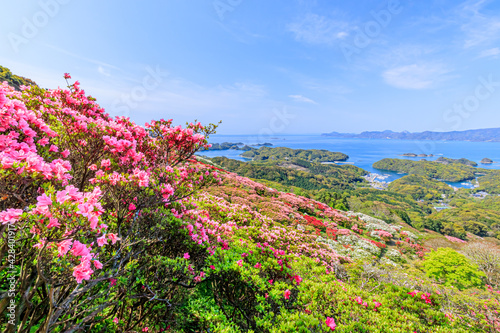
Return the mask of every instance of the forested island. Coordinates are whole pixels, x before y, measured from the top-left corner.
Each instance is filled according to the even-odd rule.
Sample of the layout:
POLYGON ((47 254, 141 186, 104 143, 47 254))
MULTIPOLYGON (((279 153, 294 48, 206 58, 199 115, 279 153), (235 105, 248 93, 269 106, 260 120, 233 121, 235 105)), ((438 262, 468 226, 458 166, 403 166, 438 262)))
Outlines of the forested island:
POLYGON ((476 173, 480 172, 480 170, 460 162, 456 161, 443 160, 442 162, 434 161, 415 161, 400 159, 385 158, 373 164, 373 167, 377 169, 427 176, 431 178, 454 182, 460 182, 475 179, 476 173))
POLYGON ((261 147, 260 149, 247 151, 240 156, 249 158, 255 161, 274 160, 288 160, 299 159, 310 162, 325 162, 346 161, 349 157, 348 155, 337 152, 331 152, 326 150, 304 149, 294 149, 283 147, 270 148, 268 147, 261 147))
POLYGON ((249 145, 245 145, 245 144, 241 142, 237 143, 224 142, 222 143, 214 143, 209 147, 205 149, 208 150, 239 150, 246 151, 254 149, 257 149, 254 147, 260 147, 264 146, 269 147, 274 145, 271 143, 266 143, 249 145))

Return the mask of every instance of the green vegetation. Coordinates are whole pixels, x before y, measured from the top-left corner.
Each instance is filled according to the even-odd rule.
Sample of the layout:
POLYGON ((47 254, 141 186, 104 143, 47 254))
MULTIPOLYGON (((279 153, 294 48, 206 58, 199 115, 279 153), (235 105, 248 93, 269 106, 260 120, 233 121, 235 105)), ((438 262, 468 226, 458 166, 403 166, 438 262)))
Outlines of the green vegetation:
MULTIPOLYGON (((215 143, 210 147, 206 150, 241 150, 246 151, 254 149, 256 149, 251 147, 240 142, 236 143, 224 142, 222 143, 215 143)), ((264 146, 273 145, 269 143, 263 143, 265 144, 261 144, 264 146)))
POLYGON ((442 194, 447 194, 453 191, 452 187, 442 182, 434 180, 426 176, 412 174, 403 177, 392 182, 388 185, 388 190, 398 193, 409 195, 416 200, 422 200, 430 201, 440 199, 442 194))
POLYGON ((325 150, 319 150, 311 149, 307 150, 301 149, 294 149, 282 147, 268 148, 270 147, 261 147, 260 149, 248 151, 242 154, 243 157, 250 158, 254 161, 279 160, 288 160, 290 161, 298 159, 310 162, 323 162, 344 161, 348 159, 348 155, 337 152, 332 152, 325 150))
POLYGON ((353 165, 324 165, 317 163, 311 163, 303 161, 297 164, 287 163, 284 164, 279 161, 273 161, 261 163, 249 163, 230 159, 223 157, 216 157, 211 160, 221 167, 229 171, 234 172, 242 176, 254 179, 262 179, 277 182, 286 186, 295 186, 307 190, 334 189, 342 189, 353 188, 355 184, 365 181, 362 177, 367 172, 353 165), (304 167, 306 164, 309 168, 304 167))
POLYGON ((428 254, 425 259, 422 265, 428 276, 437 280, 448 286, 454 286, 461 290, 473 287, 480 287, 484 285, 482 279, 485 275, 483 272, 479 271, 477 266, 473 265, 466 257, 450 248, 439 248, 439 249, 428 254))
POLYGON ((382 191, 374 189, 357 189, 352 191, 347 191, 348 195, 347 201, 351 210, 364 213, 381 219, 390 223, 406 223, 413 226, 424 220, 424 218, 432 212, 432 207, 424 203, 416 202, 412 197, 398 193, 387 191, 382 191))
POLYGON ((474 179, 477 171, 482 169, 476 169, 470 166, 460 163, 455 163, 445 164, 437 162, 427 161, 414 161, 398 159, 385 158, 373 164, 373 167, 377 169, 393 171, 419 175, 441 180, 453 182, 457 182, 474 179))
POLYGON ((484 199, 476 199, 469 196, 458 196, 450 201, 450 205, 454 208, 433 213, 429 218, 442 221, 447 227, 447 234, 454 235, 449 230, 457 228, 481 236, 492 235, 490 236, 500 237, 500 197, 496 196, 490 196, 484 199))
MULTIPOLYGON (((472 198, 468 189, 450 193, 448 200, 455 212, 492 211, 485 217, 458 215, 456 222, 449 222, 453 216, 433 216, 429 201, 417 202, 411 195, 443 190, 442 184, 422 175, 409 175, 388 191, 362 188, 365 171, 352 165, 324 165, 311 156, 263 160, 246 163, 222 158, 190 159, 207 141, 191 144, 198 133, 212 134, 216 126, 199 127, 193 124, 181 132, 167 134, 172 121, 159 121, 140 142, 133 134, 146 132, 133 123, 117 123, 106 115, 94 112, 101 107, 83 100, 78 85, 73 85, 69 96, 59 90, 49 92, 34 86, 22 94, 24 102, 10 89, 0 87, 1 104, 16 98, 19 109, 5 108, 10 119, 27 120, 6 122, 13 142, 21 137, 46 162, 57 162, 60 158, 52 150, 81 147, 66 157, 68 184, 82 185, 80 190, 26 167, 20 162, 7 166, 2 173, 3 210, 0 217, 4 226, 0 235, 1 260, 0 265, 0 330, 7 332, 209 332, 219 333, 260 332, 266 333, 311 332, 360 333, 405 332, 498 332, 500 316, 500 250, 481 242, 473 243, 434 234, 432 239, 456 250, 439 248, 432 253, 424 246, 430 235, 410 227, 431 225, 437 230, 457 232, 482 218, 487 226, 494 230, 500 209, 500 197, 472 198), (46 141, 25 140, 26 124, 35 128, 56 129, 57 136, 41 130, 46 141), (122 137, 133 138, 133 142, 121 156, 113 152, 115 145, 107 142, 108 133, 117 142, 122 137), (41 96, 51 105, 42 112, 23 112, 34 106, 41 96), (219 166, 254 178, 267 179, 259 183, 223 170, 219 166), (99 165, 106 169, 88 174, 89 165, 99 165), (144 156, 140 163, 122 156, 144 156), (179 133, 190 133, 180 142, 179 133), (67 117, 67 105, 75 116, 67 117), (285 189, 296 194, 279 192, 275 189, 285 189), (60 119, 69 120, 68 125, 62 126, 60 119), (121 174, 127 181, 115 181, 121 174), (348 213, 330 208, 355 211, 348 213)), ((19 160, 25 158, 22 144, 11 144, 16 155, 19 160)))
POLYGON ((451 164, 461 164, 469 166, 476 167, 478 164, 476 162, 463 158, 457 159, 453 159, 444 157, 440 157, 435 161, 441 163, 442 163, 446 165, 451 164))
POLYGON ((486 191, 487 193, 494 194, 500 194, 500 170, 490 170, 482 169, 481 172, 485 174, 483 175, 479 175, 478 180, 480 187, 476 190, 479 191, 486 191))
POLYGON ((35 85, 37 84, 33 81, 27 78, 21 76, 15 75, 7 68, 2 66, 0 66, 0 84, 5 81, 17 90, 19 90, 22 85, 35 85))

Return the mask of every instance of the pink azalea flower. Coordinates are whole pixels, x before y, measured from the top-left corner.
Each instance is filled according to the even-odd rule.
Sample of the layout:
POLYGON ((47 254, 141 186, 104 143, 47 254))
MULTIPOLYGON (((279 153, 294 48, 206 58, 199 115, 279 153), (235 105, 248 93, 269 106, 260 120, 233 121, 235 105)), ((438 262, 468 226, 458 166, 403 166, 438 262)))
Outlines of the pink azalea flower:
POLYGON ((66 158, 70 155, 70 151, 66 149, 67 150, 65 150, 62 152, 61 153, 64 158, 66 158))
POLYGON ((237 263, 240 267, 243 266, 243 262, 244 261, 240 260, 238 261, 237 262, 237 263))
POLYGON ((71 77, 69 73, 64 73, 64 78, 67 79, 71 79, 71 77))
POLYGON ((284 297, 285 299, 289 299, 290 298, 290 294, 291 294, 290 290, 287 289, 284 293, 284 297))
POLYGON ((115 235, 117 234, 111 233, 106 234, 108 235, 108 237, 111 241, 113 245, 120 239, 115 235))
POLYGON ((62 190, 64 191, 58 191, 56 194, 56 201, 61 204, 62 204, 67 201, 70 197, 67 190, 62 190))
POLYGON ((273 280, 271 279, 267 281, 271 284, 273 284, 273 280))
POLYGON ((41 139, 36 142, 40 145, 44 146, 48 144, 49 143, 49 139, 47 138, 43 138, 41 139))
POLYGON ((215 270, 215 266, 214 265, 210 265, 210 268, 213 270, 215 270))
POLYGON ((417 290, 412 291, 414 292, 408 292, 407 294, 411 295, 412 297, 416 297, 414 296, 420 292, 417 290))
POLYGON ((74 256, 89 256, 90 254, 88 247, 78 241, 75 241, 73 244, 71 252, 74 256))
POLYGON ((119 323, 119 319, 115 317, 113 320, 114 323, 117 324, 119 323))
POLYGON ((38 200, 37 206, 42 206, 40 207, 47 206, 48 206, 52 204, 52 201, 50 197, 48 197, 44 192, 42 195, 37 197, 37 202, 38 200))
POLYGON ((132 203, 131 203, 128 208, 131 212, 132 211, 136 209, 136 206, 132 203))
POLYGON ((58 147, 54 145, 51 145, 49 149, 49 152, 56 152, 58 151, 58 147))
POLYGON ((103 266, 101 262, 97 260, 94 260, 93 263, 96 269, 101 269, 103 266))
POLYGON ((56 218, 50 218, 49 221, 50 221, 48 225, 46 226, 47 228, 58 227, 61 225, 56 218))
POLYGON ((258 269, 262 268, 261 267, 261 264, 259 263, 257 263, 254 267, 258 269))
POLYGON ((333 331, 334 331, 337 326, 335 322, 334 318, 328 317, 327 318, 325 322, 328 327, 333 331))
POLYGON ((0 218, 1 224, 5 224, 9 223, 11 224, 18 221, 20 217, 23 213, 23 209, 14 209, 10 208, 5 211, 0 212, 0 218))
POLYGON ((70 249, 72 244, 72 240, 70 239, 58 243, 57 245, 59 254, 59 256, 64 256, 70 249))
POLYGON ((103 159, 101 162, 101 166, 103 167, 107 167, 111 165, 111 163, 109 159, 103 159))
POLYGON ((110 286, 115 286, 117 281, 117 279, 111 278, 109 279, 110 283, 110 286))
POLYGON ((73 275, 75 278, 78 284, 79 284, 84 280, 89 280, 91 275, 92 275, 93 271, 90 267, 90 261, 88 260, 84 260, 77 266, 73 268, 73 275))
POLYGON ((301 281, 302 283, 302 278, 300 276, 296 275, 295 274, 294 278, 298 286, 299 284, 300 286, 301 281))
POLYGON ((183 258, 186 259, 190 259, 190 257, 189 253, 184 253, 184 254, 183 258))
POLYGON ((97 239, 98 246, 101 247, 108 244, 107 242, 108 242, 106 235, 105 233, 104 235, 98 238, 97 239))

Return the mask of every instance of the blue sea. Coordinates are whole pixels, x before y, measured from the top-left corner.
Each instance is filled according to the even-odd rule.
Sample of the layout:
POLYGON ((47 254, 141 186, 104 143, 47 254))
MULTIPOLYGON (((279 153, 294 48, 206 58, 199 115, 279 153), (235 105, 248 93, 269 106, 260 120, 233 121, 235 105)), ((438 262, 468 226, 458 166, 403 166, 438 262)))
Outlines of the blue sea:
MULTIPOLYGON (((415 160, 425 159, 431 161, 442 156, 455 159, 464 158, 477 162, 479 168, 494 169, 500 169, 500 143, 488 142, 448 141, 421 141, 399 140, 365 139, 344 139, 334 138, 318 135, 281 135, 273 137, 263 137, 255 135, 214 135, 209 138, 209 143, 220 143, 224 142, 241 143, 251 145, 267 142, 272 143, 273 147, 286 147, 296 149, 322 149, 347 154, 349 158, 346 163, 352 164, 372 173, 388 175, 387 183, 405 175, 393 172, 378 170, 372 167, 373 163, 384 158, 397 158, 415 160), (433 157, 408 157, 398 156, 406 153, 425 154, 433 154, 433 157), (491 164, 479 164, 484 157, 491 159, 497 163, 491 164)), ((235 150, 221 150, 217 151, 204 151, 199 154, 210 157, 223 156, 233 159, 246 161, 240 155, 243 151, 235 150)), ((447 183, 453 186, 460 187, 470 187, 459 183, 447 183)))

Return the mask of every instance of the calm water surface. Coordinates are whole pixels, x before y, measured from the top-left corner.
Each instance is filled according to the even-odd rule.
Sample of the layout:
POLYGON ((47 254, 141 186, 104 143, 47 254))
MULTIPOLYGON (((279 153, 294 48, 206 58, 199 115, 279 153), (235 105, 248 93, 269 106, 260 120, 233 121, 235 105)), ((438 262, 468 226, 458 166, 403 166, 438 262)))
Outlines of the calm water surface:
MULTIPOLYGON (((210 143, 239 142, 250 145, 266 142, 272 143, 274 147, 286 147, 296 149, 323 149, 347 154, 349 158, 346 162, 353 164, 370 172, 389 175, 386 181, 392 181, 404 175, 375 169, 371 165, 384 158, 398 158, 414 160, 419 160, 423 157, 414 158, 398 156, 405 153, 426 154, 433 154, 433 157, 425 157, 426 160, 435 160, 442 156, 455 159, 464 158, 477 162, 481 168, 494 169, 500 169, 500 143, 484 142, 440 141, 422 141, 367 139, 345 139, 333 138, 317 135, 282 135, 271 138, 263 138, 253 135, 214 135, 210 137, 210 143), (486 157, 498 162, 488 165, 478 163, 486 157)), ((223 150, 219 151, 206 151, 199 154, 211 157, 221 156, 244 161, 244 157, 238 156, 243 152, 236 150, 223 150)), ((450 185, 464 187, 459 183, 449 183, 450 185)))

